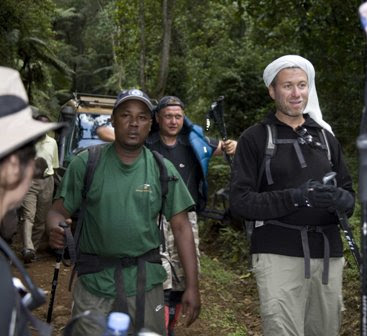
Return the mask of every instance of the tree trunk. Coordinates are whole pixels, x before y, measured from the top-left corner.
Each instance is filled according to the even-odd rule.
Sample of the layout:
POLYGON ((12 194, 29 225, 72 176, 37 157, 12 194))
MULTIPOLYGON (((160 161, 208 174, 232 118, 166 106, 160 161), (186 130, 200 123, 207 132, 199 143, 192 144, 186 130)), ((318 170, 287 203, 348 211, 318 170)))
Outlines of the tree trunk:
POLYGON ((139 3, 139 16, 140 38, 140 61, 139 67, 140 71, 139 76, 139 82, 140 86, 143 91, 146 91, 145 72, 145 55, 146 51, 145 38, 145 29, 144 8, 144 0, 140 0, 139 3))
POLYGON ((155 92, 155 97, 159 98, 163 96, 165 91, 167 80, 169 68, 170 45, 171 41, 171 32, 172 28, 173 12, 175 5, 175 0, 163 0, 162 4, 163 24, 163 34, 161 55, 160 68, 158 80, 155 92))
POLYGON ((114 34, 111 34, 112 49, 113 65, 113 71, 117 77, 116 79, 117 81, 117 85, 119 89, 119 90, 126 89, 126 87, 123 88, 122 84, 125 78, 124 67, 119 62, 119 60, 116 54, 116 45, 115 38, 114 34))

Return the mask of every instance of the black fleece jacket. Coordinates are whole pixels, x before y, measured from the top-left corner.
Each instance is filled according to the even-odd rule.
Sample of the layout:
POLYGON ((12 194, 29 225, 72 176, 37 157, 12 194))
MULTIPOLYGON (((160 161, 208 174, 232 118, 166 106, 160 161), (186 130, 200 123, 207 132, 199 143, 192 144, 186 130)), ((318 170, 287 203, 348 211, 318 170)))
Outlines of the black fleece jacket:
MULTIPOLYGON (((330 171, 335 171, 338 186, 354 194, 352 186, 352 181, 344 161, 340 144, 330 132, 325 131, 331 151, 332 168, 327 157, 326 151, 308 144, 300 145, 307 167, 301 168, 296 152, 292 144, 278 144, 271 162, 271 172, 275 184, 269 185, 263 171, 259 190, 256 190, 256 185, 265 153, 267 134, 265 124, 275 124, 277 129, 277 139, 297 139, 297 134, 291 127, 278 120, 272 112, 261 123, 254 125, 243 132, 238 142, 232 170, 230 194, 230 212, 237 217, 255 220, 276 220, 280 222, 297 226, 330 226, 324 230, 330 242, 330 257, 341 257, 344 253, 336 215, 326 209, 303 207, 298 208, 292 202, 290 189, 298 187, 310 179, 321 181, 323 176, 330 171)), ((254 230, 251 243, 251 253, 271 253, 290 256, 302 257, 303 254, 300 231, 272 225, 264 225, 254 230)), ((312 258, 323 258, 323 235, 315 232, 308 232, 310 252, 312 258)), ((305 121, 303 125, 316 141, 320 141, 317 129, 322 127, 306 114, 305 121)), ((348 214, 352 213, 353 209, 349 209, 348 214)))

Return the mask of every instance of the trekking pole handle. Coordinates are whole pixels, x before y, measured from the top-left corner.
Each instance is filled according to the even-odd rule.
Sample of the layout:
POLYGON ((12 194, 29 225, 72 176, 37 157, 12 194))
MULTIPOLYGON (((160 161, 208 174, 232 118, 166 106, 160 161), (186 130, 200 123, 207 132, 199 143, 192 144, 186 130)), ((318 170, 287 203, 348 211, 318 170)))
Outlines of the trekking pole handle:
MULTIPOLYGON (((211 106, 213 117, 217 126, 223 142, 224 142, 228 140, 227 131, 224 119, 223 104, 224 100, 224 96, 219 96, 216 100, 211 106)), ((232 157, 224 151, 225 158, 229 165, 232 166, 232 157)))
POLYGON ((336 172, 330 171, 332 172, 327 173, 322 179, 323 184, 326 185, 330 184, 330 182, 334 185, 336 185, 336 179, 335 181, 336 172))
MULTIPOLYGON (((55 252, 57 255, 57 261, 61 261, 62 256, 64 249, 64 248, 60 249, 56 249, 55 252)), ((64 229, 69 227, 68 226, 64 221, 60 221, 58 225, 60 227, 64 229)), ((64 240, 66 240, 65 238, 64 240)))

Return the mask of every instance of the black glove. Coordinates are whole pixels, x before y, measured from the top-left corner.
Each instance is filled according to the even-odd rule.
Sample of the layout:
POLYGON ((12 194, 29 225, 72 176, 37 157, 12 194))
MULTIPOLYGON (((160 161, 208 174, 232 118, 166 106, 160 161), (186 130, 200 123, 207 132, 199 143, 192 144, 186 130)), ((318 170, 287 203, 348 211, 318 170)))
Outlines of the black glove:
POLYGON ((292 200, 295 206, 300 207, 309 206, 307 207, 328 208, 334 205, 333 197, 333 192, 332 190, 333 186, 325 185, 317 181, 313 180, 309 180, 298 188, 290 190, 292 200))
POLYGON ((333 203, 330 208, 342 211, 347 211, 352 209, 354 205, 354 199, 351 193, 346 190, 341 188, 333 187, 332 196, 333 203))
POLYGON ((325 185, 317 181, 309 180, 298 188, 294 189, 291 189, 291 194, 292 200, 295 205, 299 207, 306 206, 320 208, 328 208, 329 210, 333 210, 337 209, 343 211, 351 209, 353 207, 354 201, 353 196, 347 191, 341 188, 337 188, 336 186, 332 185, 325 185))

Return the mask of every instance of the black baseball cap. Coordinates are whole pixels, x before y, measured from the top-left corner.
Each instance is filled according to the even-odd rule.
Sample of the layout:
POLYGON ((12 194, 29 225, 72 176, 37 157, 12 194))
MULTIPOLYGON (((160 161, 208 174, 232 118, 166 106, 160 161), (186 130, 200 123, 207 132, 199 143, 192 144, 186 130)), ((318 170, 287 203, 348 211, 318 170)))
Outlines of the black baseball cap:
POLYGON ((113 111, 115 111, 122 103, 127 101, 130 100, 138 100, 144 103, 148 108, 151 113, 153 112, 153 105, 148 95, 142 91, 138 89, 131 89, 129 90, 125 90, 120 92, 117 97, 114 106, 113 111))
POLYGON ((157 106, 157 111, 159 111, 164 108, 168 106, 179 106, 183 109, 184 109, 184 105, 183 103, 178 97, 174 96, 165 96, 161 98, 157 106))

